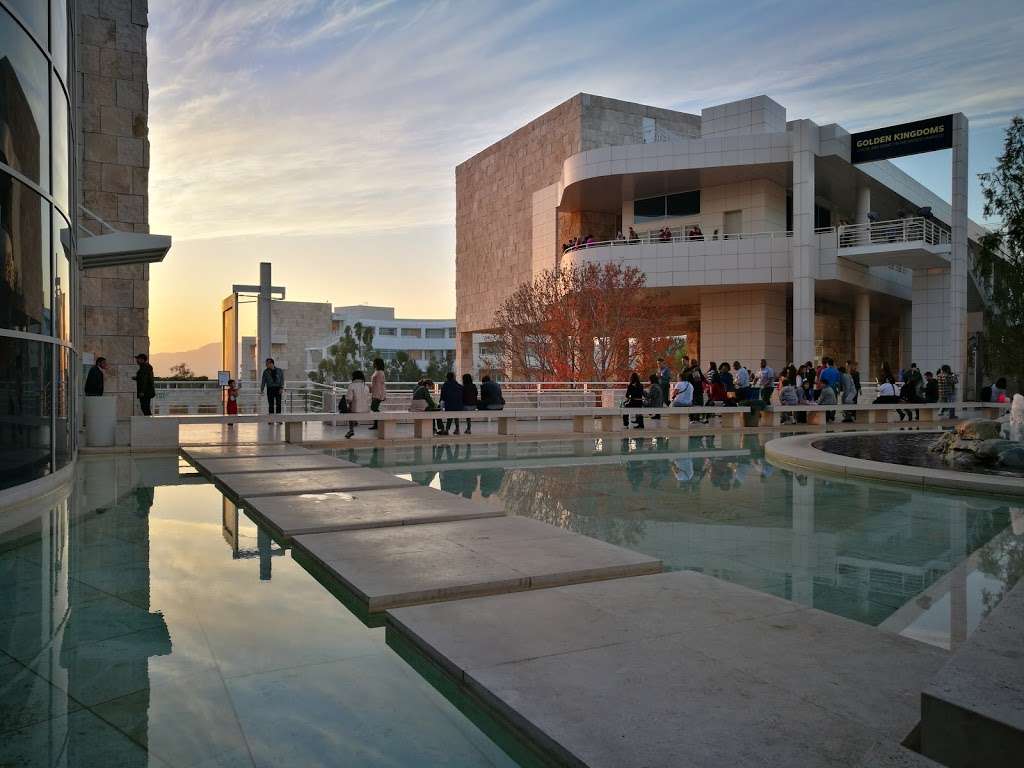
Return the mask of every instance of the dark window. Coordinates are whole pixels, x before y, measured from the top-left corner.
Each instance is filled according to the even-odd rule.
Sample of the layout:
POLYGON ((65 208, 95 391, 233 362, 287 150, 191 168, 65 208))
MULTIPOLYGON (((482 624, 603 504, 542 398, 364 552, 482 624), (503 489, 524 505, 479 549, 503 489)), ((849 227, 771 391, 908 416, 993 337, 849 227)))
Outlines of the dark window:
MULTIPOLYGON (((0 9, 0 162, 6 163, 45 189, 49 188, 49 87, 50 79, 48 62, 42 52, 4 10, 0 9)), ((43 39, 45 40, 45 6, 43 39)))
POLYGON ((665 197, 662 197, 634 200, 634 221, 639 222, 665 217, 665 197))
POLYGON ((787 195, 786 202, 786 231, 793 231, 793 199, 791 195, 787 195))
POLYGON ((670 195, 666 197, 667 203, 666 208, 668 217, 679 216, 687 216, 699 214, 700 210, 700 190, 694 190, 670 195))
POLYGON ((0 173, 0 238, 2 245, 0 252, 0 328, 48 335, 52 332, 51 315, 51 270, 49 238, 50 228, 49 203, 32 189, 4 173, 0 173))
POLYGON ((54 344, 0 336, 0 400, 3 404, 0 414, 0 489, 36 479, 51 471, 51 435, 53 356, 54 344))
POLYGON ((815 204, 814 218, 815 222, 814 226, 816 229, 821 228, 826 228, 831 226, 831 211, 827 208, 815 204))

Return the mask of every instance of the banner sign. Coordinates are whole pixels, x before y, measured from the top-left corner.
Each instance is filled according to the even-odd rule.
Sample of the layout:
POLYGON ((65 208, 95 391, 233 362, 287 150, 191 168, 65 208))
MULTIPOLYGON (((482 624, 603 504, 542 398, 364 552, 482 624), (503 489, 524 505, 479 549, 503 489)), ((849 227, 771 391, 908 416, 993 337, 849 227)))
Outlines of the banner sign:
POLYGON ((898 125, 851 134, 851 163, 855 164, 883 160, 896 157, 952 148, 952 114, 898 125))

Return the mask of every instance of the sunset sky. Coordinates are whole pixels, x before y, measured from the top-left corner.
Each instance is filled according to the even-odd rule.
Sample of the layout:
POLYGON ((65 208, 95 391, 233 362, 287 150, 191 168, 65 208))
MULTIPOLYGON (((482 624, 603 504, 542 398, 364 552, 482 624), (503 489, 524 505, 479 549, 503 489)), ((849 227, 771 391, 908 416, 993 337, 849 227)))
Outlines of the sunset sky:
MULTIPOLYGON (((697 113, 703 107, 765 93, 787 107, 789 119, 804 117, 856 130, 962 110, 971 119, 971 173, 991 168, 1010 115, 1024 111, 1024 69, 1019 51, 1024 6, 1021 2, 785 3, 707 3, 539 2, 352 2, 313 0, 161 0, 150 4, 151 231, 173 235, 174 249, 151 273, 151 349, 155 352, 186 351, 220 339, 219 304, 234 282, 256 282, 259 261, 273 261, 275 280, 296 300, 395 305, 403 316, 454 317, 454 166, 539 114, 581 91, 697 113)), ((948 198, 949 151, 897 161, 906 171, 948 198)), ((980 195, 972 179, 971 217, 982 220, 980 195)))

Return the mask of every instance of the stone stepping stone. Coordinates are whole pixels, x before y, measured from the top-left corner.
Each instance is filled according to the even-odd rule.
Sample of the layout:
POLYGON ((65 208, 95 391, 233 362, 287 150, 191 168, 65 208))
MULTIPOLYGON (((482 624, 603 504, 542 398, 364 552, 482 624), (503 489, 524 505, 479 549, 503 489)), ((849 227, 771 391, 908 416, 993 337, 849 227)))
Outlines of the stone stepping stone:
POLYGON ((275 456, 302 455, 309 455, 317 452, 306 448, 281 442, 274 444, 223 445, 211 446, 184 446, 179 450, 187 459, 218 458, 268 457, 275 456))
POLYGON ((215 481, 243 500, 256 496, 294 495, 308 493, 367 490, 376 488, 407 487, 415 484, 383 471, 359 467, 335 469, 302 470, 259 473, 227 473, 214 476, 215 481))
POLYGON ((253 497, 245 505, 258 515, 278 537, 289 538, 300 534, 373 528, 502 516, 506 514, 501 506, 480 504, 443 491, 413 484, 395 488, 381 488, 363 491, 308 493, 298 495, 253 497))
POLYGON ((255 457, 225 458, 208 458, 204 457, 192 459, 193 463, 208 474, 253 473, 339 468, 356 468, 357 464, 320 453, 311 452, 307 455, 263 456, 255 457))
POLYGON ((533 589, 594 580, 660 572, 662 561, 528 518, 505 517, 295 536, 293 544, 334 577, 371 613, 398 606, 533 589))
POLYGON ((469 688, 498 718, 512 724, 562 763, 597 768, 639 768, 643 766, 746 767, 859 765, 880 738, 897 744, 909 734, 920 716, 920 692, 948 657, 940 649, 694 572, 677 572, 388 610, 388 643, 411 659, 427 657, 469 688))

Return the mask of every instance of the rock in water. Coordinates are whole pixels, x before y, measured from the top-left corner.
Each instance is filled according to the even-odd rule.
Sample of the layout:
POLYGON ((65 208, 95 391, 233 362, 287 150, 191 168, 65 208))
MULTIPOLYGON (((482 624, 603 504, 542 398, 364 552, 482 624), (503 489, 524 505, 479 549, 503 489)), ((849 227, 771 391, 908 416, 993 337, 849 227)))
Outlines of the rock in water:
POLYGON ((980 442, 976 451, 978 458, 984 461, 994 462, 998 460, 1000 455, 1007 450, 1022 446, 1014 441, 1001 439, 991 439, 980 442))
POLYGON ((1012 447, 999 454, 998 463, 1000 467, 1012 469, 1024 469, 1024 447, 1012 447))
POLYGON ((1002 423, 992 420, 973 419, 959 422, 956 426, 956 432, 959 437, 968 440, 986 440, 1000 438, 1002 423))

